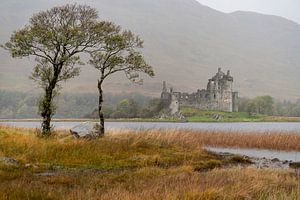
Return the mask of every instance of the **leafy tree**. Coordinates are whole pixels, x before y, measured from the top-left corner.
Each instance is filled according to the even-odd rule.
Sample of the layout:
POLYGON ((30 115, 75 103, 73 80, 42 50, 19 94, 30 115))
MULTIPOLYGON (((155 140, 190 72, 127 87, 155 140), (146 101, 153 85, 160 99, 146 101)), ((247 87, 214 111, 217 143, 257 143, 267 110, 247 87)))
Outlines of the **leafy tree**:
POLYGON ((258 108, 257 110, 256 104, 254 100, 249 100, 246 104, 246 110, 249 114, 250 115, 253 113, 258 113, 258 108))
POLYGON ((49 10, 40 12, 32 16, 29 21, 29 24, 15 32, 11 36, 10 41, 5 44, 3 48, 9 51, 12 56, 20 58, 27 57, 34 57, 37 64, 33 70, 31 78, 38 83, 40 87, 44 90, 44 94, 41 99, 39 106, 39 110, 40 114, 43 118, 42 127, 42 134, 47 135, 51 134, 51 119, 55 112, 55 107, 52 99, 57 95, 61 87, 60 83, 79 75, 80 71, 76 64, 81 64, 79 54, 82 52, 91 51, 99 47, 103 35, 110 23, 102 22, 97 22, 98 16, 97 11, 91 7, 73 4, 53 8, 49 10))
MULTIPOLYGON (((103 109, 104 117, 105 117, 109 118, 112 114, 114 112, 114 108, 113 105, 112 105, 107 102, 105 104, 104 102, 103 109)), ((98 115, 96 115, 97 117, 95 118, 98 118, 98 115)))
POLYGON ((151 99, 141 110, 139 115, 143 118, 150 118, 155 116, 158 115, 163 108, 163 105, 161 104, 161 100, 157 98, 153 99, 151 99))
POLYGON ((138 78, 140 73, 144 73, 152 77, 154 76, 154 72, 151 66, 147 64, 142 55, 137 49, 142 48, 143 41, 139 37, 134 35, 131 31, 122 31, 119 26, 113 25, 111 31, 106 36, 101 50, 97 51, 91 53, 91 58, 90 62, 99 72, 99 77, 97 86, 99 93, 98 114, 100 119, 101 133, 104 134, 104 115, 102 111, 103 99, 103 90, 102 86, 104 81, 109 77, 114 74, 118 72, 123 72, 128 79, 136 83, 142 83, 142 79, 138 78))
POLYGON ((261 114, 272 115, 274 111, 274 101, 272 97, 270 96, 260 96, 258 97, 257 97, 253 100, 256 108, 256 112, 261 114))
POLYGON ((240 99, 239 104, 239 110, 249 112, 249 114, 254 113, 270 115, 273 115, 275 111, 274 101, 272 97, 270 96, 259 96, 252 99, 248 99, 244 98, 240 99))
POLYGON ((137 117, 137 115, 139 110, 139 106, 137 102, 132 99, 123 99, 123 100, 119 102, 115 111, 112 115, 113 118, 132 118, 137 117))

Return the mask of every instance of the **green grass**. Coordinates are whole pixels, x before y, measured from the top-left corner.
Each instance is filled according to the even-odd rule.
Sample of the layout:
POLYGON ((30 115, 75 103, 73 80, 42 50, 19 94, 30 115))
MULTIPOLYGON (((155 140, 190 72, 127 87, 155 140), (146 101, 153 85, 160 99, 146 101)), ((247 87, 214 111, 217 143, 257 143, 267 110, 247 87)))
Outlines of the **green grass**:
MULTIPOLYGON (((213 111, 209 111, 201 110, 196 108, 188 107, 182 107, 181 110, 182 114, 187 118, 187 122, 300 122, 300 117, 273 116, 270 116, 258 114, 251 114, 247 112, 231 112, 213 111), (218 116, 218 118, 215 117, 218 116)), ((166 118, 136 118, 110 119, 106 119, 107 122, 179 122, 178 118, 174 117, 170 117, 166 118)), ((53 119, 54 122, 73 122, 78 121, 76 122, 93 121, 98 122, 98 119, 53 119)), ((40 122, 40 119, 15 119, 14 121, 36 122, 36 121, 40 122)), ((1 120, 0 118, 0 122, 12 121, 13 120, 1 120)))
POLYGON ((274 116, 270 116, 259 114, 251 114, 247 112, 230 112, 212 111, 208 111, 200 110, 196 108, 188 107, 182 107, 181 110, 182 114, 187 117, 187 121, 190 122, 300 122, 300 117, 296 117, 274 116))
POLYGON ((187 117, 188 122, 257 122, 264 121, 266 116, 258 114, 250 114, 246 112, 231 112, 211 111, 205 111, 194 108, 188 107, 183 107, 182 109, 181 107, 182 114, 187 117))

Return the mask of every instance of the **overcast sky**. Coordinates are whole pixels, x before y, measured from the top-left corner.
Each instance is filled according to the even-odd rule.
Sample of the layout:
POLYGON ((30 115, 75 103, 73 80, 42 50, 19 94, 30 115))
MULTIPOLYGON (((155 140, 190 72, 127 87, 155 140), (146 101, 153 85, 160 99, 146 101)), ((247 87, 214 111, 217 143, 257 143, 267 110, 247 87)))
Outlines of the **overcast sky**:
POLYGON ((300 0, 196 0, 203 4, 220 11, 227 12, 231 12, 239 10, 259 12, 259 13, 275 15, 284 17, 294 21, 300 24, 300 0))

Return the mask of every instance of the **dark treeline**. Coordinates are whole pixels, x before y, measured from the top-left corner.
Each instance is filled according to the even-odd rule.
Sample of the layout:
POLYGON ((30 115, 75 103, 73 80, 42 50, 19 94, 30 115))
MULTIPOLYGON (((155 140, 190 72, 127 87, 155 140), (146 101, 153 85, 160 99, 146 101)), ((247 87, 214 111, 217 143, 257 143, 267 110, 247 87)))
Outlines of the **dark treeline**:
MULTIPOLYGON (((105 94, 103 111, 106 118, 151 118, 159 115, 159 114, 162 109, 159 99, 132 92, 131 94, 105 94)), ((0 118, 5 119, 39 118, 38 111, 38 102, 40 94, 37 93, 29 94, 21 92, 9 91, 0 90, 0 118)), ((98 118, 96 107, 97 109, 98 98, 96 94, 92 94, 63 94, 55 99, 57 110, 55 118, 98 118)), ((300 117, 300 100, 292 102, 290 101, 277 101, 269 96, 261 96, 250 99, 251 98, 240 98, 239 103, 239 112, 247 112, 253 114, 259 114, 285 116, 300 117)))
POLYGON ((271 96, 259 96, 251 99, 249 98, 241 98, 239 101, 239 111, 244 112, 255 114, 255 113, 260 114, 268 115, 281 116, 300 117, 300 99, 296 101, 293 102, 289 101, 278 101, 274 100, 271 96))
MULTIPOLYGON (((0 90, 0 119, 11 119, 34 118, 39 118, 38 109, 38 101, 40 97, 40 94, 36 93, 29 94, 21 92, 9 91, 0 90)), ((98 102, 98 98, 97 94, 69 94, 65 93, 55 99, 57 107, 57 111, 54 117, 57 118, 75 118, 92 117, 91 113, 96 109, 98 102)), ((123 114, 128 111, 127 106, 127 101, 129 101, 129 108, 135 106, 137 110, 146 109, 148 105, 153 101, 151 97, 148 97, 141 94, 134 93, 130 94, 106 94, 104 98, 105 99, 104 110, 107 116, 112 117, 128 117, 123 114)), ((131 114, 129 117, 136 117, 135 115, 136 111, 132 112, 130 109, 131 114), (131 116, 133 112, 134 116, 131 116)))
MULTIPOLYGON (((158 116, 159 116, 160 111, 161 112, 163 108, 160 102, 160 99, 156 98, 150 98, 146 101, 142 103, 135 98, 131 97, 123 99, 116 104, 115 105, 109 102, 104 103, 104 109, 103 107, 104 116, 107 118, 152 118, 158 116)), ((94 112, 85 116, 87 118, 97 118, 97 110, 94 110, 94 112)))

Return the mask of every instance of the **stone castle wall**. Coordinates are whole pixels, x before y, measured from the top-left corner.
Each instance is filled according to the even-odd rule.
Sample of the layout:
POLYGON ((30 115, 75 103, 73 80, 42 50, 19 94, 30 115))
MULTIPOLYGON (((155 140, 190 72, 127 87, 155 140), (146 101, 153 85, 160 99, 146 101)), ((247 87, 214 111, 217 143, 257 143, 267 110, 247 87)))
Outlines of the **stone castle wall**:
POLYGON ((208 80, 207 88, 203 89, 191 94, 182 92, 174 92, 172 88, 168 91, 165 81, 163 84, 163 90, 161 94, 161 101, 165 107, 169 107, 172 114, 178 112, 181 106, 186 106, 198 108, 202 110, 213 110, 231 112, 238 112, 238 93, 233 91, 233 78, 230 74, 230 71, 227 71, 227 74, 221 71, 221 68, 219 68, 215 76, 208 80))

